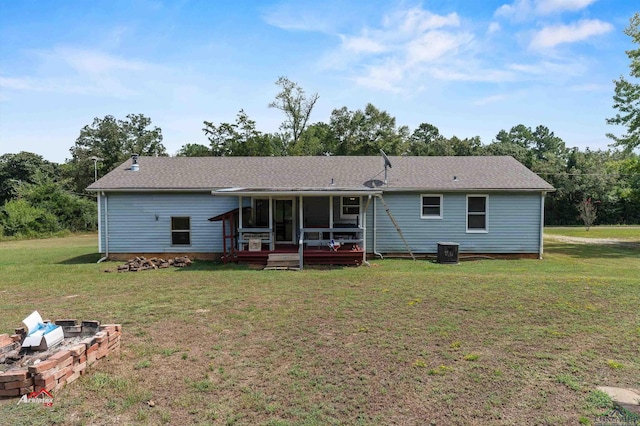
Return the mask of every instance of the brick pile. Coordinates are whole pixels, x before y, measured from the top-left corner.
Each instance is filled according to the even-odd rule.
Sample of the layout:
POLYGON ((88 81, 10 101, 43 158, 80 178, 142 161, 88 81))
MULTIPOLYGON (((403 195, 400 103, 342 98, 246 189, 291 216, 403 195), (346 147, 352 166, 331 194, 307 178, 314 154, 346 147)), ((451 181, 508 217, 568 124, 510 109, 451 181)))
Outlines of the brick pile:
POLYGON ((6 334, 0 334, 0 363, 4 363, 6 359, 16 357, 21 347, 22 335, 16 334, 10 336, 6 334))
POLYGON ((190 266, 193 262, 186 256, 178 257, 172 259, 154 258, 137 257, 128 261, 123 265, 118 266, 118 272, 131 272, 147 270, 168 268, 172 266, 175 267, 183 267, 190 266))
MULTIPOLYGON (((0 373, 0 397, 14 397, 44 390, 55 392, 87 373, 88 369, 101 359, 111 354, 118 354, 120 349, 121 329, 121 324, 99 325, 98 321, 84 321, 80 324, 75 320, 60 320, 55 323, 63 327, 65 338, 75 337, 83 338, 79 343, 59 350, 49 357, 34 365, 13 369, 0 373)), ((10 337, 13 343, 17 343, 12 339, 21 338, 20 333, 10 337)), ((5 335, 0 335, 0 342, 6 341, 5 335)))

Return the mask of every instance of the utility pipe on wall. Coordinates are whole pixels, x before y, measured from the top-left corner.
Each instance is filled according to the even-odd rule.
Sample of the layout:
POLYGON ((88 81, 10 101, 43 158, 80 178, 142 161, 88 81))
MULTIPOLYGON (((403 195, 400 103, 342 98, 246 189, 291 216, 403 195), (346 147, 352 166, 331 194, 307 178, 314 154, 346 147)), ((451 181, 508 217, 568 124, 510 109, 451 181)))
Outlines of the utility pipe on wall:
MULTIPOLYGON (((97 263, 100 263, 108 259, 109 255, 109 243, 108 220, 108 199, 107 195, 103 191, 102 196, 104 196, 104 208, 105 212, 104 216, 105 218, 104 222, 105 232, 104 231, 105 239, 105 256, 98 260, 97 263)), ((100 214, 99 216, 99 228, 100 226, 100 214)), ((100 206, 100 200, 99 200, 98 206, 100 206)))
POLYGON ((381 260, 383 259, 383 255, 377 251, 376 244, 377 246, 377 201, 375 197, 373 200, 373 245, 372 250, 373 254, 379 256, 381 260))
POLYGON ((541 192, 540 211, 540 229, 539 252, 539 259, 543 259, 544 225, 544 214, 545 196, 545 192, 541 192))
MULTIPOLYGON (((362 211, 361 217, 361 228, 363 229, 362 233, 363 257, 363 264, 369 266, 366 256, 367 251, 366 242, 367 244, 366 236, 367 232, 366 221, 366 213, 369 207, 372 197, 370 194, 367 199, 366 205, 362 211)), ((361 203, 362 205, 362 198, 361 203)))

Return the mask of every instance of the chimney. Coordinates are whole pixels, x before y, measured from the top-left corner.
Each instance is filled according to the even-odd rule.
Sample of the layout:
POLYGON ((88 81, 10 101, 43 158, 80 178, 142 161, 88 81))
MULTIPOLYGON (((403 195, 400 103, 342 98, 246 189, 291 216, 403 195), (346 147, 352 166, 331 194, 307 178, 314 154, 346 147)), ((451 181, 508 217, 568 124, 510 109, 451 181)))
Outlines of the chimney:
POLYGON ((137 171, 139 170, 138 157, 139 157, 138 154, 132 154, 131 156, 132 162, 131 167, 131 171, 137 171))

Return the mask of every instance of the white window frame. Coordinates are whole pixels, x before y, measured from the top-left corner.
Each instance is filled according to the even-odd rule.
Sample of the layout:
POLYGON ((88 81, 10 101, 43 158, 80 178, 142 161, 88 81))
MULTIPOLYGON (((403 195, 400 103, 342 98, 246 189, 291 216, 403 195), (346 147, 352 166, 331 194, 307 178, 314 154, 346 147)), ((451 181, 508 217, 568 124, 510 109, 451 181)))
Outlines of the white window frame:
MULTIPOLYGON (((362 208, 361 203, 361 197, 359 196, 340 196, 340 218, 343 219, 355 219, 359 217, 362 208), (344 199, 346 198, 356 198, 358 202, 358 213, 356 214, 350 214, 344 213, 344 206, 345 208, 344 199)), ((347 204, 349 205, 346 206, 350 207, 354 207, 354 205, 347 204)))
POLYGON ((420 199, 420 219, 443 219, 443 194, 421 194, 420 199), (426 214, 428 215, 423 214, 424 202, 425 197, 439 198, 439 215, 434 215, 426 214))
MULTIPOLYGON (((466 194, 466 213, 465 217, 466 231, 468 233, 489 233, 489 194, 466 194), (477 228, 469 228, 469 214, 470 216, 469 207, 469 198, 485 198, 485 209, 484 213, 485 219, 485 228, 481 229, 477 228)), ((475 212, 471 212, 471 215, 482 215, 482 213, 475 212)))
POLYGON ((189 216, 172 216, 170 217, 171 239, 171 245, 174 246, 191 246, 192 244, 191 227, 191 217, 189 216), (173 229, 173 220, 174 218, 179 219, 177 218, 182 219, 186 218, 189 219, 189 228, 188 230, 178 229, 173 229), (179 232, 184 233, 184 232, 188 233, 189 237, 189 244, 174 243, 173 237, 174 233, 176 233, 179 232))

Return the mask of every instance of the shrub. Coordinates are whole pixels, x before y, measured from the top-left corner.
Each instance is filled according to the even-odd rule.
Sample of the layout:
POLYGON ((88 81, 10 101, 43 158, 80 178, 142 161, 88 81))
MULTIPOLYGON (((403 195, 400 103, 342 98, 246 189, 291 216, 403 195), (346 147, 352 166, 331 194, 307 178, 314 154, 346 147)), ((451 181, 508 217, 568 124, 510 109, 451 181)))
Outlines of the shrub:
POLYGON ((1 210, 0 219, 0 225, 3 229, 3 234, 10 236, 36 236, 41 234, 57 232, 60 228, 57 218, 54 215, 42 208, 35 207, 25 199, 17 199, 6 202, 1 210))

